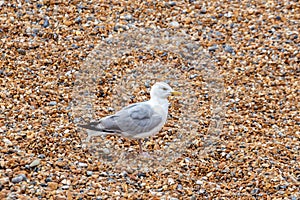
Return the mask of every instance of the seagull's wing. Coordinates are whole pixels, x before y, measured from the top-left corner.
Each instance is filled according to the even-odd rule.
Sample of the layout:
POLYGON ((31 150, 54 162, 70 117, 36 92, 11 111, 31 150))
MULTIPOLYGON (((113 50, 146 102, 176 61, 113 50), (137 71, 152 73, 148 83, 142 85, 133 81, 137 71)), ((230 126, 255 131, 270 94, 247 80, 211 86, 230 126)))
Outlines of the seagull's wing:
POLYGON ((81 125, 81 127, 86 128, 92 130, 105 132, 112 133, 126 133, 127 136, 132 137, 141 133, 149 132, 156 127, 162 122, 162 116, 157 113, 153 110, 149 104, 145 103, 136 103, 138 104, 133 104, 124 108, 113 115, 103 118, 98 122, 93 122, 89 124, 85 125, 81 125))

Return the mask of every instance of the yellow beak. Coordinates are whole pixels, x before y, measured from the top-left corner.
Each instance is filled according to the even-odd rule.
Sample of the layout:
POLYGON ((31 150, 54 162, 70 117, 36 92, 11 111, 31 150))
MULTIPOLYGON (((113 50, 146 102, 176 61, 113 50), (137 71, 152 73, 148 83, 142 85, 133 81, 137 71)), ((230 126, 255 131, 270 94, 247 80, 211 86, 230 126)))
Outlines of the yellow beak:
POLYGON ((173 96, 181 96, 183 94, 180 92, 176 91, 172 91, 171 94, 173 96))

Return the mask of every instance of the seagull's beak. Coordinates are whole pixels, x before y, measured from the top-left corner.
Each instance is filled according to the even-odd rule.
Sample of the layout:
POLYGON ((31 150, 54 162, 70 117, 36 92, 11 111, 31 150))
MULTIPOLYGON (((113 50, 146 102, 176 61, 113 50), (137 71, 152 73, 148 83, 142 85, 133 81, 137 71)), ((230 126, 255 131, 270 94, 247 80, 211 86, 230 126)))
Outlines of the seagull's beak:
POLYGON ((180 92, 176 91, 172 91, 171 94, 173 96, 181 96, 183 94, 180 92))

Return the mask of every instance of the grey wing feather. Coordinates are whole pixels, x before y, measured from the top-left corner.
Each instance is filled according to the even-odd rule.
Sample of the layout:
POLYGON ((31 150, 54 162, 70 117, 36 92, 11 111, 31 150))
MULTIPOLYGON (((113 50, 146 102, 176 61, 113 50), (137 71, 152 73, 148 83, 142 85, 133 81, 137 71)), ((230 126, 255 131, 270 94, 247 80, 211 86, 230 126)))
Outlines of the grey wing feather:
POLYGON ((161 123, 162 119, 162 117, 155 112, 153 110, 150 105, 141 103, 139 104, 134 104, 127 107, 126 107, 115 114, 102 120, 101 121, 102 127, 110 131, 122 132, 126 132, 128 134, 133 136, 134 135, 150 131, 154 128, 159 124, 161 123))

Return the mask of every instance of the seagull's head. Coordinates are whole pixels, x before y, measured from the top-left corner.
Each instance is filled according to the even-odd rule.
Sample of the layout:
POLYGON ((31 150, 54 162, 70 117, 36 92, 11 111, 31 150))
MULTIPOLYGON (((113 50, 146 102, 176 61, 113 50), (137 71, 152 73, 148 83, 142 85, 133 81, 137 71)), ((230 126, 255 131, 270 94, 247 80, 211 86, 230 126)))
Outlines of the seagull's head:
POLYGON ((167 99, 169 95, 170 96, 173 95, 173 96, 177 96, 181 95, 181 92, 174 91, 167 83, 161 82, 156 82, 152 87, 150 93, 151 98, 154 98, 167 99))

